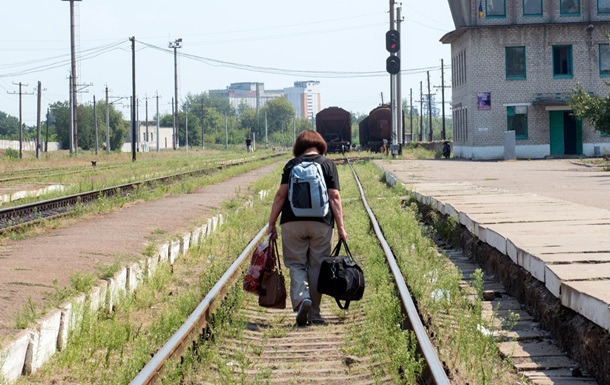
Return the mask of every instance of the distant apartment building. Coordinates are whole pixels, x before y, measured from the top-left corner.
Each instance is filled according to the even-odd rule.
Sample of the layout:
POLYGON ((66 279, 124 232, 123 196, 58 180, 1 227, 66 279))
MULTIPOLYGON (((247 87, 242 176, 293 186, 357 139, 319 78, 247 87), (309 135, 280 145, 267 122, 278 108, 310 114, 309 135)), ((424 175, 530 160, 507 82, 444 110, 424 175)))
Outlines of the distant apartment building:
POLYGON ((231 105, 236 109, 243 105, 256 109, 264 107, 269 100, 279 97, 286 97, 294 108, 298 118, 306 118, 310 119, 321 110, 320 103, 319 81, 300 81, 294 83, 294 87, 285 88, 282 90, 265 90, 264 83, 253 82, 231 83, 230 86, 223 90, 210 90, 209 94, 218 96, 228 99, 231 105))
POLYGON ((321 109, 320 94, 319 87, 320 81, 299 81, 294 83, 294 87, 284 88, 284 94, 295 109, 298 118, 302 119, 305 118, 312 120, 321 109))
POLYGON ((607 34, 610 30, 610 0, 448 0, 456 29, 442 37, 441 42, 451 45, 452 63, 452 104, 455 156, 473 159, 503 159, 505 149, 505 140, 514 134, 515 151, 517 158, 543 158, 549 156, 579 155, 592 156, 610 150, 610 137, 602 135, 585 122, 575 119, 568 103, 571 92, 579 83, 591 96, 606 97, 610 91, 606 83, 610 78, 610 48, 607 34))
POLYGON ((254 109, 257 109, 265 106, 267 101, 284 95, 282 90, 265 90, 264 83, 254 82, 242 82, 240 83, 231 83, 230 86, 223 90, 210 90, 209 95, 216 95, 229 100, 231 106, 237 109, 242 105, 244 105, 254 109))

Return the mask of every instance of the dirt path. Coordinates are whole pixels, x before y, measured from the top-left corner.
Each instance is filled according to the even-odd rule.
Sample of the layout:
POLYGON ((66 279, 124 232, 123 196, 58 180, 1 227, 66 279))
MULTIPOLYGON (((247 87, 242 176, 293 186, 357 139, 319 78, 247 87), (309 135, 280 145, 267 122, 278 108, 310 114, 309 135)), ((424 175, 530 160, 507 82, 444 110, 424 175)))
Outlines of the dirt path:
POLYGON ((42 235, 19 241, 8 241, 0 247, 0 342, 17 334, 19 330, 15 329, 15 319, 27 303, 34 303, 39 310, 46 298, 58 288, 69 286, 71 277, 76 273, 97 273, 98 266, 112 264, 119 257, 123 260, 139 260, 142 252, 153 238, 168 238, 206 222, 224 202, 241 193, 246 193, 253 182, 269 174, 285 161, 275 163, 216 184, 199 189, 189 194, 177 195, 157 200, 136 202, 122 209, 102 215, 90 216, 42 235))

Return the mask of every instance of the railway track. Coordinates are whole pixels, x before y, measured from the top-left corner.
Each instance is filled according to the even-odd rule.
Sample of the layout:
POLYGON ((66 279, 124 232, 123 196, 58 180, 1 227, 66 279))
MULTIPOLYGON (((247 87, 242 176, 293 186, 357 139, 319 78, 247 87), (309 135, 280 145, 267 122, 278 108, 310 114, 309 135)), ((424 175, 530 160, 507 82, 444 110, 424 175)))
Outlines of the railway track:
POLYGON ((283 153, 262 158, 253 159, 243 159, 217 162, 212 166, 197 170, 184 172, 105 188, 28 204, 0 209, 0 234, 9 231, 13 231, 40 221, 51 219, 67 215, 78 207, 92 203, 100 199, 127 195, 137 189, 142 188, 154 189, 162 186, 166 186, 181 180, 209 175, 221 169, 239 165, 256 160, 263 160, 283 156, 283 153))
MULTIPOLYGON (((263 227, 236 260, 229 258, 230 267, 219 281, 215 284, 188 319, 130 383, 135 384, 155 383, 165 376, 168 365, 173 370, 185 362, 185 354, 202 347, 198 354, 210 354, 206 349, 217 349, 212 353, 222 357, 204 371, 194 373, 178 382, 185 384, 272 383, 383 384, 404 383, 389 376, 383 367, 390 364, 375 356, 374 351, 353 354, 351 348, 358 342, 348 338, 350 330, 370 327, 365 318, 365 309, 379 306, 371 302, 371 293, 352 305, 349 313, 340 312, 329 297, 325 297, 322 306, 327 325, 298 328, 294 326, 294 314, 290 309, 274 310, 259 308, 254 296, 246 295, 245 304, 237 306, 225 297, 236 291, 234 283, 241 277, 253 248, 267 230, 263 227), (224 325, 219 325, 216 311, 227 306, 233 308, 228 323, 234 325, 240 332, 221 336, 224 325)), ((515 345, 521 347, 531 343, 547 347, 553 343, 517 301, 510 297, 492 276, 485 276, 483 286, 488 297, 482 307, 484 319, 496 319, 491 323, 498 328, 478 329, 473 333, 495 339, 500 351, 523 376, 523 384, 549 384, 553 383, 587 385, 597 384, 576 363, 570 360, 559 349, 542 351, 540 355, 515 353, 515 345), (508 331, 501 326, 511 318, 511 314, 518 314, 520 318, 508 331), (555 370, 550 376, 544 364, 555 370)), ((426 370, 421 371, 420 384, 450 383, 445 374, 447 370, 436 356, 437 347, 424 340, 418 349, 421 358, 425 356, 426 370)), ((478 267, 462 253, 437 238, 438 253, 446 257, 461 270, 464 289, 472 288, 472 274, 478 267)), ((430 333, 438 338, 436 327, 441 322, 453 327, 459 322, 451 315, 442 313, 436 320, 425 317, 428 330, 422 327, 419 334, 425 337, 430 333)), ((421 324, 415 311, 404 324, 421 324)), ((371 225, 378 235, 383 231, 372 217, 371 225)), ((390 266, 391 271, 397 271, 399 282, 405 274, 390 266)), ((415 308, 403 302, 402 309, 415 308)), ((387 244, 382 248, 393 254, 387 244)), ((359 184, 358 190, 363 194, 363 187, 359 184)), ((396 293, 402 291, 398 282, 396 293)), ((401 296, 411 298, 407 291, 401 296)), ((372 215, 367 203, 365 209, 372 215)), ((352 199, 351 204, 361 204, 352 199)))
MULTIPOLYGON (((243 354, 244 346, 255 345, 256 357, 252 356, 252 361, 258 363, 249 368, 235 368, 242 371, 243 377, 242 383, 265 381, 269 383, 293 383, 358 384, 395 383, 392 378, 374 375, 381 372, 378 367, 383 364, 368 357, 353 358, 343 353, 346 334, 346 325, 361 322, 362 313, 350 312, 350 319, 328 317, 326 326, 307 330, 293 327, 293 315, 291 310, 257 310, 252 298, 246 307, 240 310, 241 316, 245 315, 248 321, 244 337, 223 347, 223 354, 243 354), (275 328, 285 329, 286 335, 268 344, 263 331, 271 326, 271 320, 280 318, 275 328), (322 361, 323 370, 319 368, 322 361)), ((132 381, 131 385, 154 383, 160 379, 168 363, 180 361, 186 351, 206 334, 215 309, 240 276, 254 248, 266 232, 266 225, 259 232, 201 302, 188 319, 132 381)), ((346 159, 349 164, 360 191, 361 198, 368 213, 371 224, 388 261, 409 325, 417 339, 417 349, 425 361, 422 384, 450 384, 449 380, 424 327, 391 250, 373 213, 368 204, 358 177, 350 162, 346 159)), ((329 299, 325 298, 324 308, 328 309, 329 299)), ((217 383, 214 381, 198 380, 204 383, 217 383)))

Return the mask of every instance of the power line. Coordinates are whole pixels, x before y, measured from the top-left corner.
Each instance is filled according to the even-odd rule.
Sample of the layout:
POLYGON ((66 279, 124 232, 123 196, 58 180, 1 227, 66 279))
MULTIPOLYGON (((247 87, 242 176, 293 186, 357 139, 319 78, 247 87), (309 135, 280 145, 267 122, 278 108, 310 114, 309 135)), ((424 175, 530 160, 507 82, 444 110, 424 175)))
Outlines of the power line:
MULTIPOLYGON (((386 71, 330 71, 298 70, 285 69, 270 67, 263 67, 224 61, 215 59, 208 58, 186 53, 179 53, 179 55, 186 58, 204 63, 211 66, 233 68, 253 72, 276 74, 295 76, 305 76, 323 78, 353 78, 376 77, 388 76, 386 71)), ((400 72, 406 75, 424 73, 428 71, 433 71, 440 70, 440 66, 403 70, 400 72)), ((173 54, 173 51, 166 48, 139 41, 139 43, 153 49, 169 54, 173 54)))

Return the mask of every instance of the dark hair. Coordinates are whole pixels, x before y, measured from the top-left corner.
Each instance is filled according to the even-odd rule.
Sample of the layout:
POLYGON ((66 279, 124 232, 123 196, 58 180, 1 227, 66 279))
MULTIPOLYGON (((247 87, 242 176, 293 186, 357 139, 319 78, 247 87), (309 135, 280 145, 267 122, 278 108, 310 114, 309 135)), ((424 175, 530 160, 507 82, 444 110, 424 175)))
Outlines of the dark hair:
POLYGON ((308 148, 315 147, 318 151, 320 155, 325 155, 327 150, 327 146, 326 142, 322 136, 318 132, 310 130, 306 130, 301 132, 297 137, 295 143, 293 147, 293 155, 296 157, 303 155, 308 148))

